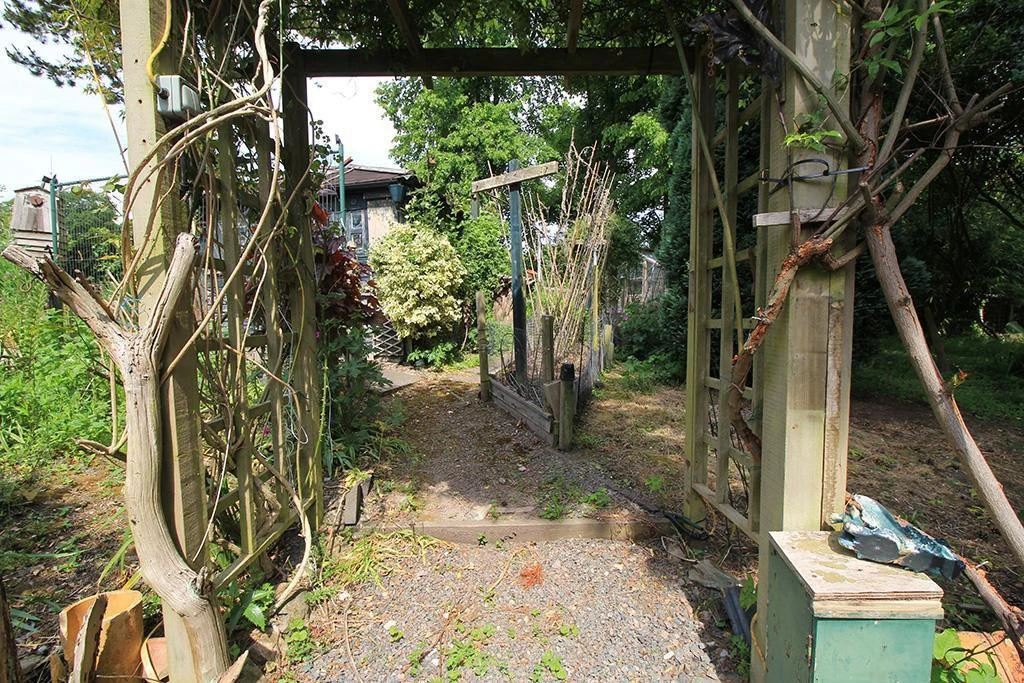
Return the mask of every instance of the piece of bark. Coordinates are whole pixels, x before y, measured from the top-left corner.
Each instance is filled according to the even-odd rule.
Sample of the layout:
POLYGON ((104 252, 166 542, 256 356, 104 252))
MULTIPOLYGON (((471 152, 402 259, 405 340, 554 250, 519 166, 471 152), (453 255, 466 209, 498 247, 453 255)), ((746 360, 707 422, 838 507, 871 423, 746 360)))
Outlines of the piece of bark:
POLYGON ((100 594, 89 608, 85 615, 83 622, 76 638, 72 664, 68 683, 91 683, 95 678, 95 667, 99 649, 100 631, 107 604, 107 596, 100 594))

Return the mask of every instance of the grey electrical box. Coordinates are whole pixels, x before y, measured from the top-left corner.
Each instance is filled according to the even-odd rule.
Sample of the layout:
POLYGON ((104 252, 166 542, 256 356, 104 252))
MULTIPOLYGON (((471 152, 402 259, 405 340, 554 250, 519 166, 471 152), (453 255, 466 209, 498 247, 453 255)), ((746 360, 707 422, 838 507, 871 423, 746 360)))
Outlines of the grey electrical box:
POLYGON ((176 119, 186 119, 203 110, 198 91, 187 83, 180 75, 162 75, 157 77, 157 111, 163 116, 176 119))

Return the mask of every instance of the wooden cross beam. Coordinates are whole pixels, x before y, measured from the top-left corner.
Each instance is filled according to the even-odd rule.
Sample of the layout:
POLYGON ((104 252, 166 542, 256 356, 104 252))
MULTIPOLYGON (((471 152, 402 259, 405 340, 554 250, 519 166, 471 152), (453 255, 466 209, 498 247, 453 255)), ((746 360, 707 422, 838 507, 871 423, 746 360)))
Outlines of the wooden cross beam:
POLYGON ((611 48, 579 47, 572 53, 562 48, 541 48, 525 52, 517 48, 422 48, 414 55, 410 49, 390 50, 348 49, 302 49, 307 77, 416 76, 431 75, 437 77, 599 75, 603 76, 679 74, 681 69, 677 54, 670 46, 611 48))
POLYGON ((554 174, 558 172, 559 168, 557 160, 546 163, 514 170, 495 176, 475 181, 472 184, 471 189, 474 194, 485 191, 520 183, 524 181, 554 174))

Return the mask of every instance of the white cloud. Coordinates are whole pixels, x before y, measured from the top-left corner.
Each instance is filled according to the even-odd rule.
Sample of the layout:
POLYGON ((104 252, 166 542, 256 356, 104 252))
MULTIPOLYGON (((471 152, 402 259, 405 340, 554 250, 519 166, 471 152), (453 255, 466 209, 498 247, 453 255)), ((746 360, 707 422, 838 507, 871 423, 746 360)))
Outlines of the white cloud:
POLYGON ((325 131, 333 142, 334 135, 339 135, 345 148, 345 155, 352 158, 354 163, 375 166, 395 166, 388 155, 395 132, 392 125, 374 99, 374 91, 378 84, 388 79, 364 77, 360 78, 335 78, 313 79, 309 82, 308 91, 309 105, 313 117, 323 121, 325 131))
MULTIPOLYGON (((121 158, 101 101, 97 95, 85 93, 81 86, 60 88, 44 78, 34 76, 0 52, 0 84, 3 88, 5 106, 0 122, 0 197, 5 198, 16 188, 38 184, 42 176, 54 173, 63 181, 108 176, 123 172, 121 158)), ((325 130, 332 139, 340 134, 347 154, 360 164, 386 166, 394 165, 389 159, 394 129, 374 101, 374 88, 384 79, 374 78, 313 79, 309 85, 310 106, 314 116, 324 121, 325 130)), ((0 28, 0 46, 27 44, 26 38, 13 29, 0 28)), ((122 142, 126 140, 120 111, 114 111, 122 142)), ((41 52, 54 49, 43 45, 41 52)))

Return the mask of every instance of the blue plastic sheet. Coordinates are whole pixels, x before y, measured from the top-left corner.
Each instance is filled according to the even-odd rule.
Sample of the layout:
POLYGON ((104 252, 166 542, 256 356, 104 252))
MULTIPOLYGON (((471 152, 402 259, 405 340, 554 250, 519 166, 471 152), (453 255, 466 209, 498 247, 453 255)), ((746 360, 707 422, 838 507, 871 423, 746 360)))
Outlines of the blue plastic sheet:
POLYGON ((964 563, 943 541, 935 539, 912 525, 897 518, 878 502, 867 496, 854 495, 849 498, 844 514, 834 520, 843 524, 843 530, 838 539, 841 545, 855 552, 858 558, 884 563, 891 563, 919 572, 924 572, 952 580, 958 577, 965 569, 964 563))

